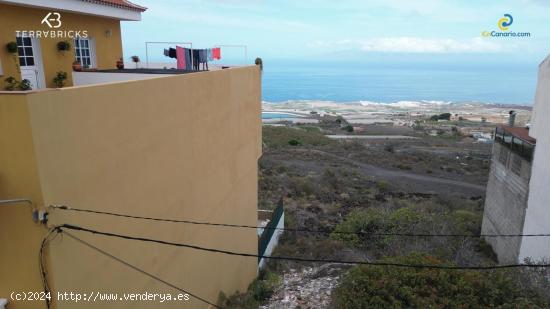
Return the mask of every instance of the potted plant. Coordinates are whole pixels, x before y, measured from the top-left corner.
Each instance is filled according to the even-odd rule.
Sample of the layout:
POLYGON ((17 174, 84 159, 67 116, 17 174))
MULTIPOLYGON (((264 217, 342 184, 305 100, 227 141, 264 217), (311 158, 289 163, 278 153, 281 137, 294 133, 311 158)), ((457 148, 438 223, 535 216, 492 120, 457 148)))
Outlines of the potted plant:
POLYGON ((32 86, 30 81, 27 79, 23 79, 19 84, 19 86, 20 90, 25 91, 32 90, 32 86))
POLYGON ((66 41, 61 41, 57 43, 57 50, 63 53, 70 50, 71 46, 70 42, 66 41))
POLYGON ((257 57, 255 60, 255 64, 259 66, 260 66, 260 70, 263 71, 263 60, 261 58, 257 57))
POLYGON ((62 71, 58 71, 56 74, 56 75, 53 80, 53 81, 57 88, 62 88, 64 85, 67 78, 67 72, 62 71))
POLYGON ((117 69, 124 69, 124 62, 122 56, 120 59, 116 61, 116 65, 117 69))
POLYGON ((136 69, 138 68, 138 64, 140 61, 140 60, 139 56, 135 55, 133 56, 131 56, 131 60, 135 63, 136 67, 136 69))
POLYGON ((10 76, 4 79, 5 84, 4 89, 7 91, 13 91, 16 89, 18 82, 13 76, 10 76))
POLYGON ((18 47, 16 42, 13 41, 6 44, 6 46, 7 52, 12 55, 12 58, 14 62, 16 68, 18 72, 20 72, 20 68, 19 61, 17 53, 18 51, 18 47))
POLYGON ((82 66, 80 62, 78 61, 74 61, 72 64, 72 66, 73 70, 78 72, 82 71, 82 66))
POLYGON ((17 53, 18 49, 17 43, 12 41, 12 42, 7 43, 6 47, 8 52, 8 53, 13 54, 17 53))

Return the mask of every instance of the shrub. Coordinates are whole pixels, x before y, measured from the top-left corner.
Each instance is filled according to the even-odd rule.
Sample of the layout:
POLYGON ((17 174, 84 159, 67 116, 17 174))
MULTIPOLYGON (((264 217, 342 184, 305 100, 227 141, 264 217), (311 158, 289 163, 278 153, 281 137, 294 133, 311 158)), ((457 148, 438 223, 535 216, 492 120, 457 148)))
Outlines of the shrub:
POLYGON ((4 89, 8 91, 14 91, 17 87, 18 85, 18 81, 12 76, 5 78, 4 80, 5 84, 4 89))
POLYGON ((8 53, 13 54, 17 53, 18 47, 17 48, 17 43, 12 41, 6 44, 6 48, 8 53))
POLYGON ((62 52, 69 51, 71 49, 71 45, 69 41, 61 41, 57 43, 57 50, 62 52))
MULTIPOLYGON (((374 266, 361 265, 353 268, 344 276, 335 291, 333 300, 335 307, 340 308, 495 308, 548 308, 549 303, 543 298, 531 291, 516 285, 514 281, 502 271, 492 272, 454 271, 435 269, 420 269, 374 266)), ((397 263, 431 265, 443 265, 447 263, 427 255, 412 254, 404 257, 383 259, 384 261, 397 263)))
POLYGON ((349 125, 345 126, 341 129, 344 130, 350 133, 354 132, 354 130, 353 126, 349 125))
POLYGON ((57 88, 62 88, 65 84, 66 78, 67 80, 67 72, 62 71, 58 71, 56 74, 56 75, 53 80, 53 81, 57 88))
POLYGON ((22 91, 25 91, 32 90, 32 86, 30 81, 28 79, 24 79, 20 82, 19 87, 22 91))
POLYGON ((442 114, 430 116, 430 120, 434 121, 441 120, 450 120, 451 114, 449 113, 442 113, 442 114))
MULTIPOLYGON (((371 208, 364 210, 354 210, 347 215, 343 222, 338 224, 331 235, 332 238, 341 240, 350 245, 359 247, 365 245, 369 233, 374 233, 387 232, 388 230, 387 215, 384 210, 376 208, 371 208), (351 233, 365 233, 365 235, 353 234, 351 233)), ((377 245, 383 245, 383 241, 382 237, 376 237, 369 239, 369 243, 377 245)))
POLYGON ((17 79, 12 76, 10 76, 5 79, 4 80, 5 86, 4 84, 4 89, 7 91, 21 90, 24 91, 32 90, 32 88, 31 84, 29 80, 25 79, 19 82, 17 79))
POLYGON ((377 187, 380 192, 387 192, 389 188, 389 183, 386 181, 382 180, 377 182, 377 187))
POLYGON ((298 140, 292 139, 288 141, 288 144, 292 146, 297 146, 301 144, 298 140))
POLYGON ((249 285, 248 290, 244 293, 236 293, 228 298, 222 291, 218 298, 218 305, 223 308, 257 309, 259 307, 260 303, 270 298, 277 288, 281 285, 282 281, 278 275, 269 271, 261 273, 259 278, 255 280, 249 285))
POLYGON ((310 127, 299 128, 293 127, 281 127, 265 126, 263 129, 263 143, 270 147, 284 147, 301 145, 308 146, 321 146, 330 144, 336 142, 328 138, 317 129, 313 129, 310 127))

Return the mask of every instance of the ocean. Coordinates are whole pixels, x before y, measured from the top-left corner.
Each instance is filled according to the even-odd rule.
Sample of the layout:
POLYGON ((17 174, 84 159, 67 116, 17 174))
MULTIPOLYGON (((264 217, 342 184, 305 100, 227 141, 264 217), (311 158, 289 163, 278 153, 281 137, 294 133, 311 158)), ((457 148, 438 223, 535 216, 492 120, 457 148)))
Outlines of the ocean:
POLYGON ((379 102, 384 103, 424 101, 447 102, 470 102, 504 104, 532 105, 536 86, 537 74, 537 63, 513 64, 503 63, 455 63, 451 61, 434 63, 427 61, 394 63, 396 62, 348 62, 342 61, 337 63, 325 62, 291 61, 287 62, 281 61, 271 63, 264 61, 263 86, 263 102, 275 102, 300 101, 304 100, 342 102, 379 102))

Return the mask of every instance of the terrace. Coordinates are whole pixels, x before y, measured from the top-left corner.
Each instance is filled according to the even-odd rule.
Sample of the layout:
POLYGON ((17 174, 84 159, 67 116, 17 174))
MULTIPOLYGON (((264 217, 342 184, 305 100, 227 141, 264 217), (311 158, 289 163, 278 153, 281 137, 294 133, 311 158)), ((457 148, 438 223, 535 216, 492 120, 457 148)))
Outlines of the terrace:
POLYGON ((513 152, 530 162, 532 161, 533 156, 536 144, 536 139, 532 138, 529 134, 529 129, 525 127, 519 127, 501 126, 496 128, 495 133, 495 141, 505 146, 513 152))

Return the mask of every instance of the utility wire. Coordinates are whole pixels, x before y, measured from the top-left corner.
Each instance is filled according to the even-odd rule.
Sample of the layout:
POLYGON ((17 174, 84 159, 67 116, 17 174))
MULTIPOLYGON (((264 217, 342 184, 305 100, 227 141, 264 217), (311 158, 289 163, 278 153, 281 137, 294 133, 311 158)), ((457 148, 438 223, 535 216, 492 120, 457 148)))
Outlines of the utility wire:
POLYGON ((319 259, 277 256, 269 256, 246 253, 242 253, 193 245, 181 243, 170 242, 166 241, 140 237, 136 237, 108 232, 104 232, 67 224, 57 227, 62 230, 66 229, 89 232, 89 233, 130 240, 134 240, 188 248, 203 251, 237 256, 261 258, 276 260, 285 260, 307 262, 338 263, 343 264, 358 265, 389 266, 405 268, 428 269, 463 270, 488 270, 497 269, 518 268, 522 267, 531 268, 539 268, 550 267, 550 264, 516 264, 489 266, 456 266, 434 265, 410 264, 386 262, 352 261, 329 259, 319 259))
POLYGON ((90 213, 136 219, 163 222, 180 223, 198 225, 216 226, 220 227, 241 228, 272 230, 277 230, 293 232, 303 232, 325 234, 346 234, 368 236, 389 236, 412 237, 467 237, 471 238, 488 237, 550 237, 550 234, 443 234, 391 233, 374 233, 361 231, 357 232, 349 231, 328 231, 303 228, 298 229, 294 228, 263 227, 259 226, 242 225, 196 221, 159 218, 139 216, 110 212, 73 208, 63 205, 50 205, 51 208, 70 211, 90 213))
POLYGON ((164 280, 155 275, 145 271, 132 264, 129 263, 85 241, 77 237, 66 231, 62 231, 63 233, 84 245, 128 267, 133 269, 138 272, 147 276, 172 288, 181 292, 189 295, 215 308, 220 308, 220 307, 199 296, 188 291, 164 280))
MULTIPOLYGON (((46 296, 51 292, 51 291, 47 277, 47 273, 44 258, 44 250, 46 245, 54 238, 50 239, 51 235, 55 232, 54 239, 58 234, 59 230, 54 228, 50 230, 46 236, 42 240, 39 252, 39 267, 44 291, 46 296)), ((50 297, 45 297, 46 307, 49 309, 51 304, 50 297)))

